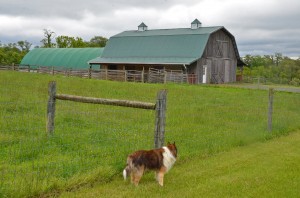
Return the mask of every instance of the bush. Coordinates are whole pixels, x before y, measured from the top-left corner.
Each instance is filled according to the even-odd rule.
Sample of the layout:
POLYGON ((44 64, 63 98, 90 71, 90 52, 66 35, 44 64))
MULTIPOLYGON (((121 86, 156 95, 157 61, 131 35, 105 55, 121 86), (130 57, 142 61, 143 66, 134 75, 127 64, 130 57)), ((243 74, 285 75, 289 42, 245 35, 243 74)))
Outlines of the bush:
POLYGON ((291 82, 290 80, 290 84, 294 86, 300 86, 300 79, 296 78, 293 78, 291 82))

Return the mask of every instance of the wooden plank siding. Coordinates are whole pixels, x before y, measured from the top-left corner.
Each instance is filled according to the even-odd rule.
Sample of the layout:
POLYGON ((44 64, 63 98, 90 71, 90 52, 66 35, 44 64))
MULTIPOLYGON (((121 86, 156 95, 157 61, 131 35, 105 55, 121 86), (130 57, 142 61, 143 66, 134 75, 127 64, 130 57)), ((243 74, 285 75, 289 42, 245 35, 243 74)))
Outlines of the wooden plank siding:
MULTIPOLYGON (((209 39, 202 57, 199 61, 201 66, 198 66, 199 77, 203 75, 203 66, 207 66, 208 68, 210 79, 210 83, 221 83, 236 82, 236 74, 237 60, 232 41, 231 37, 227 33, 222 30, 220 30, 210 35, 209 39)), ((203 80, 202 78, 198 80, 203 80)))

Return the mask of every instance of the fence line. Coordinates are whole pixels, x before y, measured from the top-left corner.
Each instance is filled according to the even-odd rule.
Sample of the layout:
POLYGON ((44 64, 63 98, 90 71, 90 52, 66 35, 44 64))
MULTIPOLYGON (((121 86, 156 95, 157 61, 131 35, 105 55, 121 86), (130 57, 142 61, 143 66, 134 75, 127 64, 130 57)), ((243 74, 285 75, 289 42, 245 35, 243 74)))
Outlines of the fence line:
POLYGON ((152 110, 156 110, 155 126, 154 145, 155 148, 159 148, 163 146, 164 142, 165 124, 166 98, 166 94, 167 94, 166 90, 162 90, 158 92, 157 97, 156 104, 137 101, 122 100, 114 99, 109 99, 97 98, 78 96, 62 94, 56 94, 56 82, 54 81, 49 82, 48 91, 49 96, 47 108, 47 124, 46 122, 47 133, 51 135, 54 133, 54 126, 55 112, 56 100, 66 100, 76 102, 107 105, 120 106, 134 108, 148 109, 152 110))
POLYGON ((180 70, 161 70, 153 68, 149 68, 148 73, 143 70, 115 70, 101 69, 97 70, 91 69, 75 69, 63 67, 50 66, 52 67, 44 66, 39 66, 19 65, 13 65, 11 66, 0 66, 0 70, 11 70, 25 72, 34 72, 42 74, 58 75, 62 75, 70 77, 90 78, 102 80, 120 81, 129 82, 138 82, 161 83, 169 83, 167 82, 176 83, 183 83, 196 84, 197 75, 193 74, 188 74, 180 70))
POLYGON ((236 79, 238 80, 238 82, 248 83, 260 85, 276 84, 287 85, 300 86, 300 82, 296 80, 286 78, 278 77, 271 77, 269 78, 261 76, 243 76, 237 75, 240 77, 236 79))

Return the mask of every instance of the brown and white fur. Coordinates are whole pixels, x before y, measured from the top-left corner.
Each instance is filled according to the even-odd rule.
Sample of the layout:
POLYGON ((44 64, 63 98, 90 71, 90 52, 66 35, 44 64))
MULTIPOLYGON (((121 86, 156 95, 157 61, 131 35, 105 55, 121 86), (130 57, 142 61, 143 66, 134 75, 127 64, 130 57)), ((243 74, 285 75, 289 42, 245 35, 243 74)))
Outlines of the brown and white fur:
POLYGON ((128 156, 127 161, 127 165, 123 171, 124 181, 129 174, 131 178, 131 183, 137 186, 145 170, 151 170, 155 171, 155 175, 157 182, 158 180, 159 185, 163 186, 164 173, 165 174, 171 169, 175 162, 177 157, 177 149, 175 143, 172 144, 168 143, 167 146, 158 149, 148 150, 140 150, 133 153, 128 156))

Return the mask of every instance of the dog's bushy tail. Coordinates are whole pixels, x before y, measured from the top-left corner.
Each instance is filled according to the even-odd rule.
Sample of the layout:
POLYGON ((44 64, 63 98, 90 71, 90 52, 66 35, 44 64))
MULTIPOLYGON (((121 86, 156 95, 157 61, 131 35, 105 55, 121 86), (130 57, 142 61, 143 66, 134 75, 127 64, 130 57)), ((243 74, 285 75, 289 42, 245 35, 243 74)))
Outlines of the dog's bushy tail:
POLYGON ((123 176, 125 181, 127 178, 128 173, 129 174, 127 170, 127 166, 123 171, 123 176))
POLYGON ((127 159, 127 164, 124 170, 123 169, 123 174, 124 180, 126 180, 128 175, 130 175, 132 168, 132 160, 129 156, 127 159))

